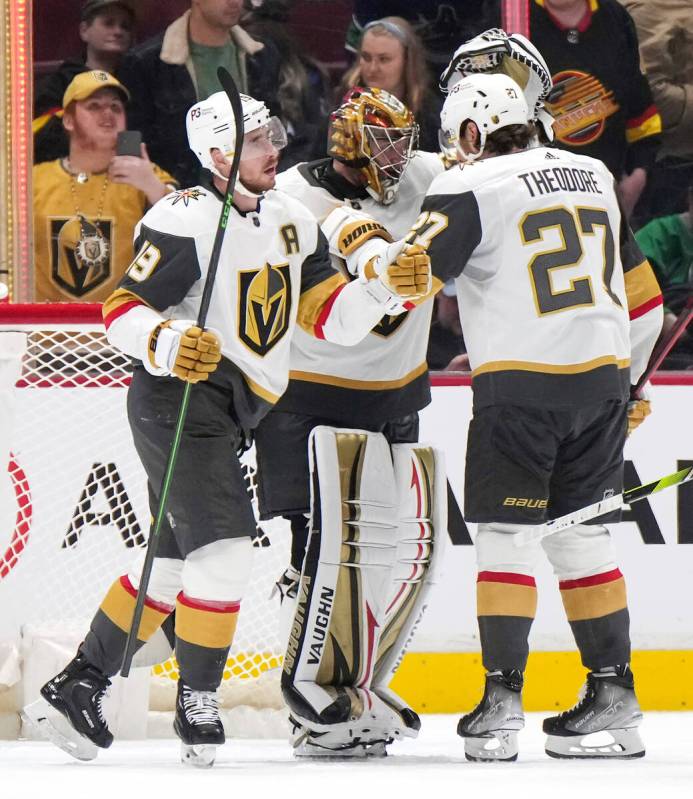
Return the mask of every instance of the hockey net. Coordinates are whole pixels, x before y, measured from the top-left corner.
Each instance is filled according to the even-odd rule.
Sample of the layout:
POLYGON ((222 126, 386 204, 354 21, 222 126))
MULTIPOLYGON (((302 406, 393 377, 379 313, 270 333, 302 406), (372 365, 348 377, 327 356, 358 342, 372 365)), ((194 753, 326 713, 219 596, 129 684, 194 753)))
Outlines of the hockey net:
MULTIPOLYGON (((19 340, 24 350, 17 380, 2 392, 5 424, 0 426, 0 452, 7 465, 0 488, 0 642, 47 638, 73 644, 80 639, 113 578, 125 572, 140 548, 146 544, 149 522, 145 476, 133 446, 126 416, 126 394, 131 372, 129 360, 109 345, 101 322, 100 305, 0 305, 0 369, 7 368, 8 354, 19 340)), ((272 587, 288 561, 289 535, 282 521, 257 526, 254 539, 255 555, 249 590, 243 601, 238 628, 226 667, 220 697, 225 707, 239 704, 280 708, 278 677, 281 656, 277 619, 278 601, 269 599, 272 587)), ((157 710, 172 707, 178 668, 173 657, 152 668, 152 693, 157 710)), ((243 457, 248 489, 255 505, 254 456, 252 450, 243 457)))

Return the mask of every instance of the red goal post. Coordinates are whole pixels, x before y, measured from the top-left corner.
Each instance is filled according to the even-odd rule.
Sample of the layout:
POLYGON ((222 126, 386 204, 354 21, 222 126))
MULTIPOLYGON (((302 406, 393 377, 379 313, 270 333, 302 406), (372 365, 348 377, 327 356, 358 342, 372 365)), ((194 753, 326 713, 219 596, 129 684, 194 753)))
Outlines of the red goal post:
MULTIPOLYGON (((19 647, 27 629, 59 638, 62 629, 67 640, 79 639, 113 578, 125 572, 147 537, 149 521, 146 479, 132 442, 126 415, 126 397, 131 371, 130 360, 107 343, 99 304, 0 304, 0 416, 0 459, 0 604, 0 642, 15 642, 19 647)), ((272 681, 269 701, 265 690, 261 702, 280 703, 277 686, 281 652, 278 630, 278 600, 269 600, 272 587, 288 562, 289 527, 282 520, 256 527, 254 567, 248 594, 244 597, 236 637, 225 672, 224 691, 246 696, 253 685, 272 681)), ((251 450, 244 462, 249 491, 255 500, 254 457, 251 450)), ((161 676, 177 677, 174 660, 154 669, 161 676)))

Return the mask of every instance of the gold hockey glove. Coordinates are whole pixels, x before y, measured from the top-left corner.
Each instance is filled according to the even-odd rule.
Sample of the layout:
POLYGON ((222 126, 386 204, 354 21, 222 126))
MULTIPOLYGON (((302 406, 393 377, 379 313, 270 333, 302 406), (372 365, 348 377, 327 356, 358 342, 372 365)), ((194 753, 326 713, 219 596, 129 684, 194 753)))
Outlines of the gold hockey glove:
POLYGON ((411 300, 424 296, 431 291, 432 278, 430 258, 421 245, 404 245, 400 253, 389 263, 383 264, 383 258, 372 259, 366 266, 365 275, 369 280, 378 277, 387 290, 401 298, 411 300))
POLYGON ((152 366, 187 382, 194 383, 208 379, 209 375, 215 371, 221 359, 221 342, 216 333, 211 330, 203 330, 191 322, 179 320, 170 320, 157 326, 150 335, 148 349, 149 359, 152 366))
POLYGON ((645 419, 651 412, 651 404, 649 400, 643 399, 638 399, 628 403, 627 415, 628 421, 628 427, 627 434, 630 435, 645 419))

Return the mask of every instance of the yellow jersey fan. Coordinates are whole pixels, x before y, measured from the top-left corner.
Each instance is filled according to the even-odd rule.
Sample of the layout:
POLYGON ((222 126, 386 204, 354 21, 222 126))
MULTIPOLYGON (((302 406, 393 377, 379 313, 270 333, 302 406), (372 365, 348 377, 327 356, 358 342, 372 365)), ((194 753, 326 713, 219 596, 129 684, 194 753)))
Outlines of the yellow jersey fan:
POLYGON ((353 87, 346 95, 341 106, 333 112, 330 118, 330 134, 329 155, 347 165, 360 171, 365 179, 367 191, 379 202, 386 205, 393 201, 401 178, 416 148, 418 137, 418 128, 413 114, 404 104, 391 94, 379 88, 353 87))

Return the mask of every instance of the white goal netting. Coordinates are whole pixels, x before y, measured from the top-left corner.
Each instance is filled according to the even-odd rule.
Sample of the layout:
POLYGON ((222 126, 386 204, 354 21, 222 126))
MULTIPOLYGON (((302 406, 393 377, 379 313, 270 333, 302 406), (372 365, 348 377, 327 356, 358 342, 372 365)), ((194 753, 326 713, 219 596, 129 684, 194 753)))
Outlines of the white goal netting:
MULTIPOLYGON (((22 635, 59 637, 62 630, 69 641, 82 635, 112 579, 126 571, 129 564, 147 538, 149 522, 145 476, 131 441, 125 408, 130 362, 107 343, 100 320, 100 305, 14 306, 0 304, 0 380, 4 369, 5 385, 0 384, 4 423, 0 422, 0 457, 6 459, 0 482, 0 641, 19 641, 22 635), (8 386, 8 363, 20 337, 24 347, 18 379, 8 386)), ((277 624, 278 601, 270 599, 271 588, 288 561, 289 530, 282 521, 256 527, 254 568, 248 592, 244 598, 237 632, 225 672, 222 696, 230 703, 280 704, 277 686, 281 655, 277 624)), ((152 669, 160 689, 175 691, 176 665, 172 659, 152 669)), ((253 450, 244 456, 249 492, 255 494, 253 450)))

